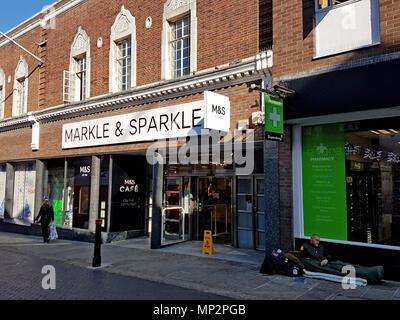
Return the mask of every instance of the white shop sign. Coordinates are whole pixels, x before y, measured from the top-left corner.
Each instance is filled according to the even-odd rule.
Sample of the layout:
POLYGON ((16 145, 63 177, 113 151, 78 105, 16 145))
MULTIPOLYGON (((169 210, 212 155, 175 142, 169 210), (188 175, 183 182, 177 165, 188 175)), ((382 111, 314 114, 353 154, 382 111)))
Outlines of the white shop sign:
POLYGON ((230 105, 229 98, 210 92, 205 92, 205 100, 183 104, 121 115, 74 123, 63 125, 62 142, 62 149, 68 149, 84 147, 117 144, 139 142, 161 140, 171 138, 180 138, 208 133, 208 129, 213 129, 223 131, 229 131, 230 127, 230 105))

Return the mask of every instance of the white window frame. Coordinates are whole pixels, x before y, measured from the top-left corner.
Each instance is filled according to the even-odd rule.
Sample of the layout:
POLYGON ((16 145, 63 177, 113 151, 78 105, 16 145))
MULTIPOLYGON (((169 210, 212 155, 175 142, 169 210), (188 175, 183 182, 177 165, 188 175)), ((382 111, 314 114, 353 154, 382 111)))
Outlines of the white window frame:
POLYGON ((175 21, 170 23, 171 27, 171 32, 169 40, 169 45, 171 60, 171 78, 179 78, 190 74, 190 16, 183 16, 175 21), (189 59, 189 72, 186 74, 183 73, 184 69, 185 69, 183 64, 185 59, 184 56, 184 43, 186 39, 189 39, 189 43, 188 45, 189 51, 188 55, 189 59), (176 58, 174 46, 178 44, 180 42, 180 58, 178 59, 176 58), (177 38, 176 36, 176 32, 174 32, 175 27, 178 27, 178 23, 182 33, 181 37, 177 38), (184 34, 185 30, 185 20, 189 20, 189 34, 184 34), (176 68, 176 64, 179 60, 180 68, 176 68), (181 70, 179 74, 177 74, 177 70, 181 70))
POLYGON ((6 91, 5 83, 6 85, 5 78, 5 74, 2 68, 0 68, 0 119, 4 119, 5 105, 5 89, 6 91))
POLYGON ((132 48, 132 44, 129 38, 117 42, 118 51, 116 59, 117 59, 117 63, 118 85, 118 91, 126 91, 132 87, 132 48), (125 61, 125 66, 123 65, 125 61), (127 44, 127 46, 123 45, 127 44), (128 53, 130 50, 130 54, 128 53), (123 72, 125 69, 125 73, 123 72))
MULTIPOLYGON (((77 33, 71 46, 69 72, 63 74, 65 74, 64 78, 69 73, 69 97, 65 97, 66 88, 64 88, 64 101, 69 102, 74 102, 83 101, 90 98, 91 63, 90 52, 90 39, 85 31, 79 26, 77 33), (78 76, 79 68, 79 62, 82 58, 86 58, 86 76, 84 80, 86 82, 82 85, 85 87, 85 95, 82 99, 81 90, 81 80, 78 76)), ((67 84, 64 82, 64 86, 67 84)))
POLYGON ((161 67, 162 65, 161 76, 162 80, 168 80, 173 79, 173 62, 172 60, 173 56, 170 49, 171 33, 171 27, 174 22, 188 15, 190 16, 190 74, 197 72, 197 17, 196 0, 167 0, 164 6, 162 36, 162 50, 161 57, 162 55, 161 67))
POLYGON ((121 91, 119 68, 119 44, 124 41, 128 40, 131 44, 131 60, 130 87, 126 88, 128 90, 136 86, 137 47, 136 34, 136 21, 134 16, 123 6, 122 6, 121 10, 116 19, 111 29, 109 63, 110 76, 109 77, 109 91, 112 93, 116 93, 121 91))
POLYGON ((13 100, 13 105, 12 116, 15 117, 21 116, 27 113, 28 95, 28 65, 25 59, 21 56, 15 71, 14 83, 13 100), (21 96, 21 85, 23 85, 23 91, 21 96), (23 102, 21 106, 21 98, 23 102))
MULTIPOLYGON (((304 219, 303 196, 303 177, 302 169, 303 165, 302 154, 302 130, 303 126, 309 126, 330 124, 347 122, 352 121, 366 120, 382 118, 400 117, 400 106, 395 108, 387 108, 374 110, 370 110, 358 112, 343 113, 331 115, 306 118, 289 120, 287 124, 292 125, 293 139, 292 156, 293 178, 292 187, 293 185, 293 210, 294 224, 293 229, 295 238, 304 239, 310 239, 306 237, 304 231, 304 219)), ((367 247, 393 250, 400 251, 400 246, 373 244, 358 242, 321 238, 322 241, 341 244, 352 245, 363 247, 367 247)))

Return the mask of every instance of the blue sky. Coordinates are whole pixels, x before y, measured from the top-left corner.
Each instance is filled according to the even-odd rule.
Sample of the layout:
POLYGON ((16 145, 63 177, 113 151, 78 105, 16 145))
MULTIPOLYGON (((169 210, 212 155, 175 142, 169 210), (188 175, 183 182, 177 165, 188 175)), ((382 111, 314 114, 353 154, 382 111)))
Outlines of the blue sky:
POLYGON ((52 4, 57 1, 53 0, 1 0, 0 21, 0 31, 6 32, 37 13, 41 11, 44 6, 52 4))

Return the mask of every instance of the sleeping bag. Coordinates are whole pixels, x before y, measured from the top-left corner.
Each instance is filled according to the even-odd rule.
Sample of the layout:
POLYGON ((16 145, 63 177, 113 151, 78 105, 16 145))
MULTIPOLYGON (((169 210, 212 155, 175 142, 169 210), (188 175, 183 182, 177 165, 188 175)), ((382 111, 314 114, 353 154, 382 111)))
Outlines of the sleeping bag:
POLYGON ((384 274, 384 270, 382 266, 375 266, 371 267, 354 265, 353 264, 340 261, 330 261, 326 266, 321 266, 321 262, 316 259, 307 258, 303 259, 304 269, 310 271, 314 272, 327 273, 332 274, 340 276, 346 276, 347 274, 342 273, 342 267, 350 265, 354 267, 356 272, 355 277, 360 278, 367 280, 371 284, 375 284, 379 282, 383 279, 384 274))

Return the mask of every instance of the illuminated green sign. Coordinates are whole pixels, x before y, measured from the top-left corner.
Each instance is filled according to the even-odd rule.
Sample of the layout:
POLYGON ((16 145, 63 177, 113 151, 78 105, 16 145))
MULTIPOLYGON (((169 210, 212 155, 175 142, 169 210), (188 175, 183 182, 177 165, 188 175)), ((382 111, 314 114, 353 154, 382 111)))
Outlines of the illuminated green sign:
POLYGON ((266 94, 265 99, 265 117, 266 115, 265 123, 266 139, 268 140, 283 141, 284 134, 283 107, 283 100, 266 94))

